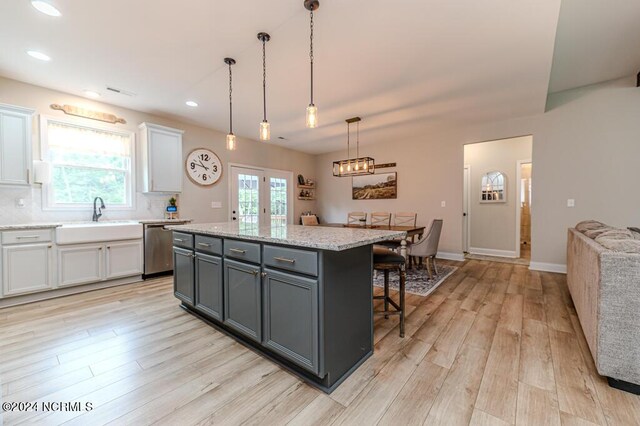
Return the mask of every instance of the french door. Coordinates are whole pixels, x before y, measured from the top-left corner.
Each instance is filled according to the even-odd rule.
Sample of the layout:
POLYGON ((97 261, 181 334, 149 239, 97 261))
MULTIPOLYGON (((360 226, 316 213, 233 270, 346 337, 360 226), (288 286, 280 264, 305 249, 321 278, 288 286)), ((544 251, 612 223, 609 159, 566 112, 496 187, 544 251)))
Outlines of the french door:
POLYGON ((281 226, 292 222, 293 213, 292 194, 292 172, 236 166, 231 166, 230 207, 230 217, 232 221, 236 221, 243 225, 256 226, 281 226))

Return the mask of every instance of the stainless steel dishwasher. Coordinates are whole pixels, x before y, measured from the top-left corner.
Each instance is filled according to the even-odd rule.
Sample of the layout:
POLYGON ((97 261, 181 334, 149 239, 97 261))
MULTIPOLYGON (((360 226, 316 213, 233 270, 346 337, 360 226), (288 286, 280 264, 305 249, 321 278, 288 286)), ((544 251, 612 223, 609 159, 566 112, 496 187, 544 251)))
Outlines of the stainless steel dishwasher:
POLYGON ((173 272, 173 257, 172 248, 173 244, 172 237, 172 231, 165 229, 165 225, 169 224, 174 225, 179 225, 189 222, 180 222, 173 221, 162 223, 154 223, 144 224, 144 277, 148 276, 163 273, 173 272))

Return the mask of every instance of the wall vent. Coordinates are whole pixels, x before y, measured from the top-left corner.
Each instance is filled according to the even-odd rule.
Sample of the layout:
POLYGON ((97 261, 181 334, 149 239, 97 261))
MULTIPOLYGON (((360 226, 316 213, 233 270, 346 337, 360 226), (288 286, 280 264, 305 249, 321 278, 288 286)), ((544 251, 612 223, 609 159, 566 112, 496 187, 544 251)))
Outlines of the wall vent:
POLYGON ((132 92, 127 91, 122 89, 115 88, 110 86, 107 86, 106 89, 112 92, 127 96, 132 97, 136 96, 136 94, 132 92))

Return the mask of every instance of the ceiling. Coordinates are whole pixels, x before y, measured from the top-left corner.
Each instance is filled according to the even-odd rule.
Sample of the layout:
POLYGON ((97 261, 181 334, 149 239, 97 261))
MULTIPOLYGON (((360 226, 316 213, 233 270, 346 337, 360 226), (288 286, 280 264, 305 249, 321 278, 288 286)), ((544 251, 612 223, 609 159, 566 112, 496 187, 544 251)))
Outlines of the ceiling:
POLYGON ((555 46, 549 92, 553 93, 587 85, 633 75, 640 71, 640 1, 629 0, 562 0, 561 8, 555 46))
MULTIPOLYGON (((95 1, 52 0, 64 15, 56 19, 37 12, 27 0, 0 1, 0 75, 82 96, 85 88, 103 93, 101 101, 221 130, 228 131, 228 79, 224 56, 234 57, 234 134, 256 140, 262 115, 261 78, 261 46, 255 35, 264 30, 273 36, 267 47, 268 118, 272 125, 272 143, 311 153, 328 152, 345 147, 346 118, 361 115, 361 142, 365 144, 424 134, 434 129, 543 113, 547 94, 561 0, 394 0, 322 0, 316 15, 315 68, 315 102, 319 110, 319 128, 305 129, 305 109, 309 101, 309 17, 300 0, 205 0, 140 2, 127 0, 95 1), (24 54, 29 49, 42 51, 52 57, 51 62, 40 62, 24 54), (132 97, 104 92, 107 85, 135 93, 132 97), (191 98, 201 105, 194 109, 184 105, 191 98)), ((560 49, 569 49, 573 39, 562 30, 559 35, 560 49)), ((558 88, 568 84, 565 68, 556 68, 558 88)), ((562 10, 574 15, 578 0, 562 10)))

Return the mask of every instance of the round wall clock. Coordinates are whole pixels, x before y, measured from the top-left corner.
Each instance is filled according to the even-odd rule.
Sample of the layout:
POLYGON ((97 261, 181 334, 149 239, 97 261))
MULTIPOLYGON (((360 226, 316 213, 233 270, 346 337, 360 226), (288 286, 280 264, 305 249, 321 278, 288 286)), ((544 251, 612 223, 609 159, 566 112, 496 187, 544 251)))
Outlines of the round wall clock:
POLYGON ((199 185, 206 186, 212 185, 218 181, 222 175, 222 163, 216 154, 210 150, 205 148, 200 148, 194 150, 188 154, 185 165, 187 176, 195 183, 199 185))

